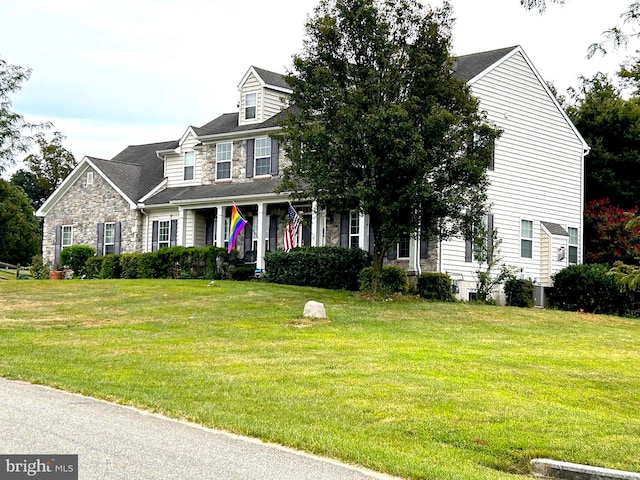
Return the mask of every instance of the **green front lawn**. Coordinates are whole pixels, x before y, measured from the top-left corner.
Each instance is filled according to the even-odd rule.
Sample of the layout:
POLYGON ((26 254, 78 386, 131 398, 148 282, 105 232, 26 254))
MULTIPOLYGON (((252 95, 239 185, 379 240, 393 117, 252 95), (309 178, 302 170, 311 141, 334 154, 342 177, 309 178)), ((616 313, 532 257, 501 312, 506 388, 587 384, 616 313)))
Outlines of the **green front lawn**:
POLYGON ((443 304, 408 301, 372 302, 347 293, 251 282, 218 282, 207 288, 208 281, 126 280, 4 282, 0 283, 0 376, 45 384, 154 411, 332 457, 407 478, 442 479, 479 479, 516 478, 505 472, 527 474, 529 459, 544 457, 640 472, 640 321, 584 314, 463 304, 443 304), (304 303, 312 299, 325 303, 330 321, 305 322, 301 316, 304 303))

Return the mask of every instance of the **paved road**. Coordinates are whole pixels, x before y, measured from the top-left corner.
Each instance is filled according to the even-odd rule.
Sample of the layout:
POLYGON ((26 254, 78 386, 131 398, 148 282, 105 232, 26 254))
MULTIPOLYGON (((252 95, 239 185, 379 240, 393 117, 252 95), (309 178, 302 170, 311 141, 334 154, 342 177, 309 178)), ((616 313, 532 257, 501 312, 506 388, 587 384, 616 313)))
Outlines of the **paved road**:
POLYGON ((139 410, 31 384, 0 379, 0 454, 77 454, 79 461, 79 480, 192 480, 220 479, 229 480, 351 480, 392 479, 387 476, 246 438, 221 432, 143 412, 139 410))

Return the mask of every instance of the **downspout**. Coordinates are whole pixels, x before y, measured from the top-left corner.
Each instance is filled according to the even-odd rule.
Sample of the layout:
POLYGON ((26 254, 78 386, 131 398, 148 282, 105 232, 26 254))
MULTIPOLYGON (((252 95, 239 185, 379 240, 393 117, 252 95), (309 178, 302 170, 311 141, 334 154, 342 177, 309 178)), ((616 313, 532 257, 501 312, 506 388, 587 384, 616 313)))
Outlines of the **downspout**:
POLYGON ((414 265, 417 277, 421 276, 422 270, 421 272, 420 251, 421 237, 420 235, 421 229, 419 224, 418 232, 416 237, 416 241, 414 247, 415 248, 414 257, 415 265, 414 265))
POLYGON ((148 231, 149 225, 149 217, 147 213, 145 212, 144 207, 141 207, 140 210, 143 215, 144 215, 145 219, 145 225, 144 232, 145 238, 140 240, 143 242, 142 248, 143 246, 141 254, 147 252, 147 248, 146 250, 147 244, 148 235, 149 229, 148 231))

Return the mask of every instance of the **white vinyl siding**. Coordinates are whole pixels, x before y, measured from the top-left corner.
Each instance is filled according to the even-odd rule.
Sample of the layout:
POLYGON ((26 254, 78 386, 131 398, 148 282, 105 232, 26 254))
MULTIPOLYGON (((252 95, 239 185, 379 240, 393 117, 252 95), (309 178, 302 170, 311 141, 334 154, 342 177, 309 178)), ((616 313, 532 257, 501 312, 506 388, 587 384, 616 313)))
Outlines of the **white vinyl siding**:
POLYGON ((199 140, 190 134, 185 139, 180 148, 179 153, 167 155, 165 161, 165 175, 168 180, 169 187, 177 185, 182 185, 186 184, 193 185, 197 183, 201 173, 201 160, 199 152, 195 151, 194 147, 198 144, 199 140), (193 165, 193 179, 185 179, 185 153, 189 155, 189 151, 193 153, 194 162, 193 165))
POLYGON ((264 89, 262 94, 263 98, 262 117, 263 121, 275 115, 281 111, 284 106, 283 102, 283 98, 287 96, 285 93, 269 89, 264 89))
MULTIPOLYGON (((539 220, 565 225, 582 225, 582 176, 583 144, 522 54, 518 52, 470 84, 472 92, 480 101, 480 109, 486 111, 488 121, 504 132, 495 142, 494 159, 495 169, 488 172, 490 184, 487 190, 488 201, 495 216, 494 227, 502 241, 497 252, 503 263, 521 268, 523 278, 541 279, 540 245, 538 241, 533 242, 532 259, 520 257, 520 219, 535 219, 532 239, 538 239, 540 234, 539 220)), ((461 237, 442 243, 440 270, 451 274, 453 278, 473 282, 477 262, 464 263, 465 240, 461 237)))

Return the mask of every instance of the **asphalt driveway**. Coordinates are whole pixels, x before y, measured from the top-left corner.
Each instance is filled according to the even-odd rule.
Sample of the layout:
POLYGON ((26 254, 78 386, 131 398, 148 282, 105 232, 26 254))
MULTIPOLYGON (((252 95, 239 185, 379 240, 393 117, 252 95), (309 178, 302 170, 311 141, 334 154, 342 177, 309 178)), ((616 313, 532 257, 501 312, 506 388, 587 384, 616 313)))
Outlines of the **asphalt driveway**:
POLYGON ((0 454, 71 454, 78 455, 78 479, 83 480, 105 479, 114 480, 199 480, 210 479, 239 480, 349 480, 392 479, 387 476, 281 447, 171 419, 129 408, 41 386, 0 379, 0 454))

